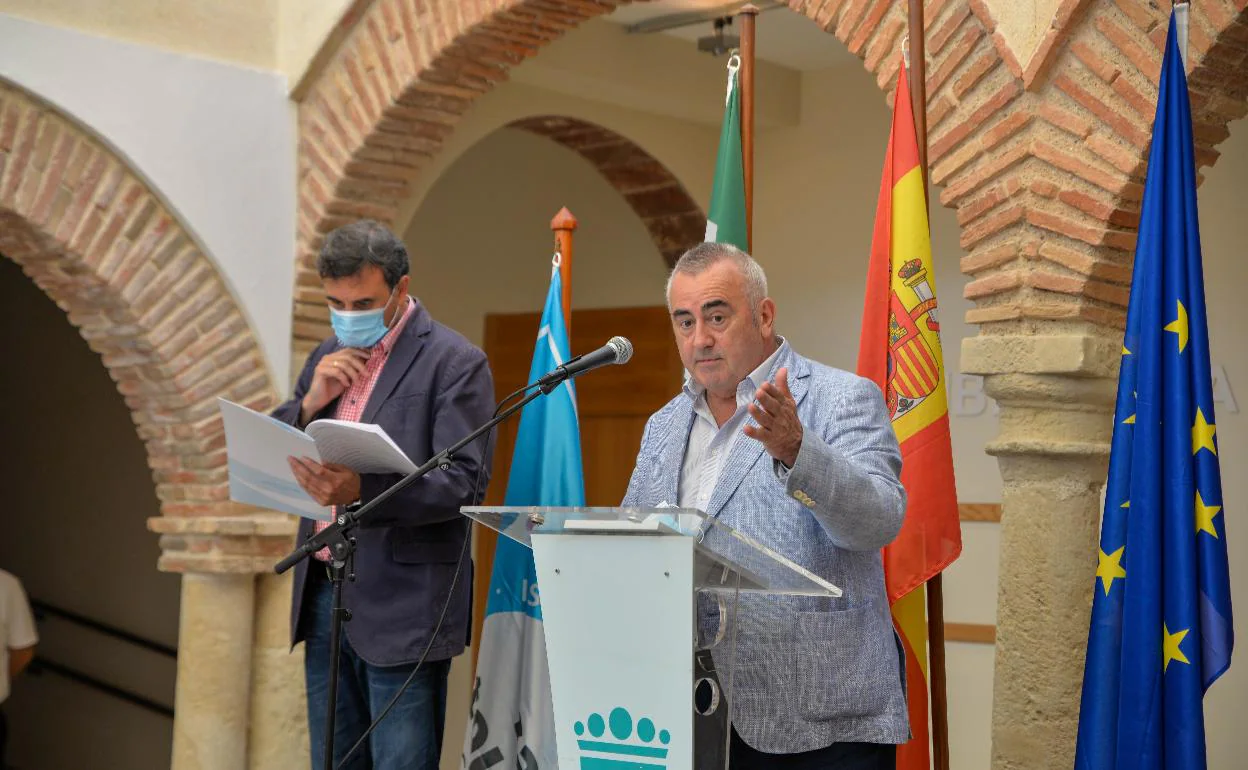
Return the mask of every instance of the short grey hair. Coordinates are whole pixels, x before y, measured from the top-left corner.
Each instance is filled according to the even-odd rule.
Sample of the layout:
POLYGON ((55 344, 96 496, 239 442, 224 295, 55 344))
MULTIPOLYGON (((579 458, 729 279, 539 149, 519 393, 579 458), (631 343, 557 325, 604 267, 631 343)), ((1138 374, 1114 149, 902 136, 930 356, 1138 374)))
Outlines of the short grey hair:
POLYGON ((726 243, 704 242, 686 251, 676 263, 668 279, 665 289, 669 311, 671 306, 670 292, 673 279, 678 274, 697 275, 721 262, 728 261, 736 266, 744 278, 746 297, 752 315, 757 321, 759 304, 768 296, 768 285, 764 270, 751 255, 735 246, 726 243))
POLYGON ((407 250, 401 239, 385 226, 373 220, 360 220, 335 229, 327 235, 317 259, 317 267, 320 278, 343 278, 357 275, 368 265, 373 265, 381 269, 388 287, 393 289, 409 270, 409 259, 407 250))

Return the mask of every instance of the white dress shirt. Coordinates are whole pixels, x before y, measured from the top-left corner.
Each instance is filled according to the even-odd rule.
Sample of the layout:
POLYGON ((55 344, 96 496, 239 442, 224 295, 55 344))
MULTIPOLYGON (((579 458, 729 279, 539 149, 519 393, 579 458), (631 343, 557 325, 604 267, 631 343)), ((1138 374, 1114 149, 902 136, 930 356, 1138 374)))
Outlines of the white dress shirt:
POLYGON ((10 650, 24 649, 35 645, 39 640, 30 605, 22 585, 15 576, 0 569, 0 703, 4 702, 10 694, 9 667, 10 650))
POLYGON ((738 384, 736 392, 737 409, 732 416, 721 425, 717 425, 706 398, 705 388, 699 384, 686 372, 683 392, 694 401, 694 417, 681 469, 678 506, 706 510, 729 452, 737 440, 753 440, 741 433, 749 415, 748 408, 757 390, 765 381, 788 343, 781 338, 777 350, 738 384))

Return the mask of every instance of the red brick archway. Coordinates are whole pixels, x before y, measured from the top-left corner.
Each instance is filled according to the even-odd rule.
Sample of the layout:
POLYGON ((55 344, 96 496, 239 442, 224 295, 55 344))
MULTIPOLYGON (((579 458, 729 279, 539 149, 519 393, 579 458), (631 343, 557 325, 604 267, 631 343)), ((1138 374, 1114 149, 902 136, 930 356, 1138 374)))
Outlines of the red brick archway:
POLYGON ((701 241, 705 233, 705 213, 670 170, 633 141, 609 129, 582 119, 546 115, 516 120, 506 126, 547 138, 577 153, 594 167, 625 200, 647 229, 657 250, 670 267, 684 251, 701 241))
MULTIPOLYGON (((215 400, 221 396, 262 409, 273 403, 275 393, 257 341, 214 265, 177 218, 126 161, 64 115, 14 87, 0 84, 0 253, 18 263, 26 275, 58 304, 103 362, 126 403, 145 446, 164 518, 191 522, 172 528, 218 534, 208 523, 247 511, 229 502, 223 431, 215 400)), ((165 545, 160 567, 171 570, 252 571, 252 555, 233 553, 225 540, 174 538, 165 545)))
MULTIPOLYGON (((926 3, 931 179, 943 188, 939 200, 956 210, 968 254, 962 269, 974 277, 965 292, 978 303, 967 320, 982 325, 1064 320, 1110 328, 1121 326, 1143 164, 1168 2, 1160 0, 1156 9, 1124 0, 1064 0, 1039 48, 1024 62, 1011 50, 984 0, 930 0, 926 3)), ((578 25, 619 5, 611 0, 516 0, 474 5, 451 0, 379 0, 373 4, 301 104, 296 338, 309 342, 324 333, 312 263, 321 236, 334 227, 363 215, 392 222, 411 185, 475 99, 507 79, 509 69, 578 25)), ((1217 0, 1192 5, 1191 77, 1200 163, 1212 163, 1229 122, 1248 113, 1247 37, 1244 0, 1217 0)), ((904 0, 791 0, 790 6, 848 45, 887 92, 892 86, 906 24, 904 0)))
MULTIPOLYGON (((330 229, 363 216, 391 222, 427 160, 435 154, 474 101, 507 78, 509 68, 540 51, 543 46, 591 18, 611 11, 619 2, 572 0, 514 0, 485 7, 444 0, 419 5, 407 0, 381 0, 373 4, 309 91, 300 108, 299 205, 294 336, 299 349, 327 334, 313 264, 321 239, 330 229)), ((861 56, 882 85, 890 88, 898 67, 897 52, 905 25, 904 3, 897 0, 813 3, 794 1, 793 6, 839 38, 861 56)))

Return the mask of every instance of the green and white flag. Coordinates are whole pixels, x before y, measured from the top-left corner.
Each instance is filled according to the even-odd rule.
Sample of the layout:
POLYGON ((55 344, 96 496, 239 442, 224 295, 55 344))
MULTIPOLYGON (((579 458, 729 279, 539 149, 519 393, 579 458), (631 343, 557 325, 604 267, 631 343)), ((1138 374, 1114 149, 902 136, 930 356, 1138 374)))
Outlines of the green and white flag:
POLYGON ((734 53, 728 64, 728 82, 726 104, 719 145, 705 237, 705 241, 731 244, 748 251, 748 244, 742 151, 740 102, 738 82, 739 57, 734 53))

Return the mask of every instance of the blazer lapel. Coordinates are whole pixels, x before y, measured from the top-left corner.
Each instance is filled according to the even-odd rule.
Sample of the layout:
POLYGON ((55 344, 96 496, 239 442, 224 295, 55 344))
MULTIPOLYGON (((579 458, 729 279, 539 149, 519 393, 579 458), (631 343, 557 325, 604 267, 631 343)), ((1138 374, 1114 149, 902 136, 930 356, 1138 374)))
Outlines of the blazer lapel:
POLYGON ((797 406, 801 405, 808 391, 808 379, 811 373, 808 360, 797 354, 790 349, 777 368, 788 367, 788 384, 797 406))
POLYGON ((416 306, 411 317, 397 339, 374 387, 360 421, 365 422, 372 422, 378 410, 394 390, 417 356, 424 344, 424 339, 432 329, 432 320, 418 300, 412 299, 416 306))
POLYGON ((679 486, 684 457, 693 417, 692 401, 682 396, 670 422, 671 429, 662 448, 661 458, 657 470, 661 486, 658 490, 657 501, 673 505, 679 505, 679 486))
MULTIPOLYGON (((738 488, 751 469, 764 454, 764 447, 760 442, 743 434, 736 437, 729 455, 725 461, 705 512, 709 518, 716 518, 721 512, 726 502, 738 488)), ((758 425, 750 416, 745 424, 758 425)))
MULTIPOLYGON (((721 471, 718 481, 710 499, 706 513, 711 518, 718 517, 725 505, 751 470, 766 454, 762 443, 743 434, 737 436, 721 471)), ((800 405, 807 392, 807 379, 810 373, 808 363, 789 348, 777 360, 772 371, 768 375, 768 381, 774 382, 776 371, 783 367, 789 368, 788 384, 796 403, 800 405)), ((747 418, 745 424, 758 426, 752 416, 747 418)))

